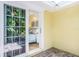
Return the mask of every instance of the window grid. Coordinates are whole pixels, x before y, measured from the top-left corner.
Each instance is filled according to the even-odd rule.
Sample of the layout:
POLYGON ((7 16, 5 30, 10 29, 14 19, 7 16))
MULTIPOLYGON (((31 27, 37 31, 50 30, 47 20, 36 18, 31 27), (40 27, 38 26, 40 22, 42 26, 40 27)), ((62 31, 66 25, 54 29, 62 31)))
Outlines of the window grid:
MULTIPOLYGON (((11 34, 12 34, 12 36, 7 36, 8 33, 7 33, 9 27, 14 29, 17 29, 18 30, 18 34, 20 34, 21 28, 23 29, 23 28, 25 28, 25 14, 24 14, 24 17, 22 17, 20 13, 21 13, 21 10, 23 10, 24 12, 25 13, 25 10, 18 8, 10 6, 12 10, 11 10, 11 15, 7 15, 7 11, 6 10, 7 10, 7 7, 9 7, 9 5, 4 5, 5 11, 4 12, 5 12, 5 20, 4 23, 6 24, 4 26, 5 35, 4 35, 4 43, 5 45, 9 43, 6 43, 7 42, 7 40, 10 42, 11 41, 11 43, 14 43, 15 42, 15 38, 20 38, 18 39, 19 40, 18 43, 20 46, 25 46, 25 43, 22 42, 22 44, 20 40, 22 39, 22 36, 21 35, 18 35, 16 36, 15 33, 12 32, 11 34), (15 25, 15 26, 7 26, 6 21, 8 23, 7 21, 8 21, 9 19, 6 18, 11 17, 12 20, 17 21, 14 18, 18 19, 19 22, 19 25, 18 26, 15 25), (14 16, 13 13, 14 12, 14 8, 19 10, 19 11, 18 13, 20 14, 18 16, 14 16), (24 25, 21 24, 22 19, 24 19, 24 25), (6 39, 8 39, 6 40, 6 39), (17 28, 18 28, 18 29, 17 28)), ((17 56, 16 55, 19 55, 21 53, 21 49, 19 49, 17 51, 19 51, 18 54, 17 53, 15 55, 14 54, 16 50, 14 50, 6 53, 4 53, 4 56, 6 56, 11 53, 10 52, 11 52, 12 55, 7 57, 17 56)), ((23 39, 25 40, 25 35, 23 36, 23 39)), ((25 31, 25 29, 24 30, 25 31)), ((23 49, 23 48, 22 48, 23 49)), ((24 53, 24 52, 23 53, 24 53)))

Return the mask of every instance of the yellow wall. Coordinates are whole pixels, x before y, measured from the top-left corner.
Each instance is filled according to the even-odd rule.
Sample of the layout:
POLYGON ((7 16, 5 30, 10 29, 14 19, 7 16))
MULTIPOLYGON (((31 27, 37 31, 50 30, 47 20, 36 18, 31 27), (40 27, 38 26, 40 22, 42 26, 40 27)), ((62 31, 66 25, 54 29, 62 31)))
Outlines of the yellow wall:
POLYGON ((45 38, 44 42, 45 40, 44 44, 45 42, 44 46, 45 44, 45 49, 47 49, 51 47, 52 47, 52 34, 51 36, 52 31, 51 26, 52 28, 52 21, 51 23, 52 19, 52 14, 49 12, 45 11, 44 16, 44 33, 45 37, 43 38, 45 38))
POLYGON ((74 54, 79 55, 79 5, 74 5, 74 6, 67 8, 65 8, 55 12, 45 12, 45 43, 47 48, 51 47, 55 47, 59 49, 63 49, 62 50, 70 52, 74 54))
POLYGON ((69 8, 66 8, 55 12, 51 14, 53 15, 52 16, 56 17, 51 19, 55 21, 53 22, 51 23, 54 23, 54 28, 53 26, 54 32, 53 30, 54 34, 54 38, 53 42, 52 42, 54 47, 67 51, 75 54, 79 55, 79 5, 76 5, 69 8))

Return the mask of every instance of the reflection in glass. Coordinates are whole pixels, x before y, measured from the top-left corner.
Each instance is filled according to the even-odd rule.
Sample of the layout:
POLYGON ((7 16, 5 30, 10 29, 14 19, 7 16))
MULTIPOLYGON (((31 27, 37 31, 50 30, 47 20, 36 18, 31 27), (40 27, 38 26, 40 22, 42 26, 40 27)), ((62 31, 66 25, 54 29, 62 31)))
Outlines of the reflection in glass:
POLYGON ((39 33, 38 28, 39 30, 38 25, 38 13, 34 11, 29 11, 30 15, 29 16, 29 49, 32 50, 38 48, 39 48, 39 41, 38 37, 39 33))

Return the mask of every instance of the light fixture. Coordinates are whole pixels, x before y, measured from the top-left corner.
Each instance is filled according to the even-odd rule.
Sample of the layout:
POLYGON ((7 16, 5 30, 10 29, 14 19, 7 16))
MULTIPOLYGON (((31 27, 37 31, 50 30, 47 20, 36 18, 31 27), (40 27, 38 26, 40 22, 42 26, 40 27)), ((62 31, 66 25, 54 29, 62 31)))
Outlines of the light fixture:
POLYGON ((56 0, 54 1, 45 1, 44 3, 50 6, 51 7, 60 7, 68 5, 76 1, 62 1, 58 0, 60 1, 56 0))
POLYGON ((52 1, 50 2, 55 3, 55 7, 56 5, 57 7, 59 2, 52 1))

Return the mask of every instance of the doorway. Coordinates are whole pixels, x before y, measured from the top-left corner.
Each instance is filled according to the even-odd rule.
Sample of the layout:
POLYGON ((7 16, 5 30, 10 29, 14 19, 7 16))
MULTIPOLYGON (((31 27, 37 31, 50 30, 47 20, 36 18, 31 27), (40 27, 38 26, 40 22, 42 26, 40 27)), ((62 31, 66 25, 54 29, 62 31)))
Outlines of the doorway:
POLYGON ((40 39, 40 35, 41 31, 40 33, 41 28, 39 24, 40 23, 39 20, 39 12, 33 10, 29 10, 29 51, 31 51, 35 49, 40 48, 40 41, 41 37, 40 39))

